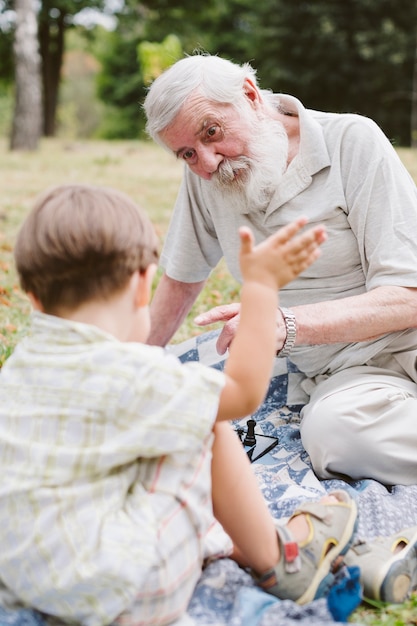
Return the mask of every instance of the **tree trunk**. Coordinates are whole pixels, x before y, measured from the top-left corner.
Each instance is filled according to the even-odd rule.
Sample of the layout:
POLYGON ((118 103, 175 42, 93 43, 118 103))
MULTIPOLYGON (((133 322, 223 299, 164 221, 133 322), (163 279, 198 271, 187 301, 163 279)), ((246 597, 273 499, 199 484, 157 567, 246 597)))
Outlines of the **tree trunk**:
POLYGON ((417 31, 416 34, 416 38, 414 60, 414 65, 412 86, 411 103, 411 115, 410 142, 412 148, 417 148, 417 31))
POLYGON ((36 150, 41 134, 42 100, 40 67, 41 61, 39 52, 37 19, 34 0, 15 0, 16 26, 13 49, 15 64, 15 103, 10 146, 10 150, 36 150))
POLYGON ((52 23, 46 19, 40 21, 39 32, 40 49, 42 60, 42 73, 43 95, 43 134, 46 136, 54 136, 56 128, 56 115, 57 109, 59 88, 64 49, 65 15, 61 9, 57 19, 52 23))

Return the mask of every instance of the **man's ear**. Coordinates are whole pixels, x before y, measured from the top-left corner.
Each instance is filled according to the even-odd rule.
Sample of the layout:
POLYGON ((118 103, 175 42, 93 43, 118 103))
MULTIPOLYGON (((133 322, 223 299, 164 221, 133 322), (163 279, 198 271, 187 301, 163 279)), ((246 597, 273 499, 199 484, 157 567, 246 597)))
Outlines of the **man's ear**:
POLYGON ((250 100, 255 108, 260 101, 261 103, 261 98, 259 90, 255 84, 252 79, 247 77, 244 81, 243 86, 244 93, 246 97, 250 100))
POLYGON ((29 292, 27 294, 33 308, 38 311, 43 312, 44 312, 44 309, 40 301, 33 293, 29 292))
POLYGON ((138 308, 146 306, 150 303, 151 295, 152 282, 156 272, 157 268, 157 264, 150 264, 144 272, 138 272, 138 278, 136 288, 135 300, 135 304, 138 308))

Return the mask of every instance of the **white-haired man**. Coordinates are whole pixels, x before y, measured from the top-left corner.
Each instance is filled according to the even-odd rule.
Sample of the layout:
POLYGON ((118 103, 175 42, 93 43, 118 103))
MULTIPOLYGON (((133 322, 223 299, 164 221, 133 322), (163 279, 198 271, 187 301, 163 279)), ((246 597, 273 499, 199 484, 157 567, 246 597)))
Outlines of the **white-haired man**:
MULTIPOLYGON (((157 288, 152 305, 153 329, 150 342, 165 345, 176 331, 218 261, 223 255, 233 276, 239 281, 237 229, 242 225, 250 225, 258 241, 301 214, 308 215, 310 224, 325 223, 329 235, 320 260, 281 292, 282 309, 277 313, 277 349, 280 356, 288 355, 307 377, 304 386, 310 398, 302 413, 301 437, 318 477, 372 478, 386 484, 415 484, 417 480, 417 242, 417 188, 387 138, 374 122, 360 115, 326 113, 308 110, 295 98, 260 89, 252 66, 240 66, 215 56, 195 55, 178 61, 152 84, 145 101, 149 134, 187 164, 161 259, 165 272, 157 288)), ((216 307, 196 320, 202 325, 221 320, 225 323, 216 347, 223 354, 232 341, 239 316, 239 303, 216 307)))

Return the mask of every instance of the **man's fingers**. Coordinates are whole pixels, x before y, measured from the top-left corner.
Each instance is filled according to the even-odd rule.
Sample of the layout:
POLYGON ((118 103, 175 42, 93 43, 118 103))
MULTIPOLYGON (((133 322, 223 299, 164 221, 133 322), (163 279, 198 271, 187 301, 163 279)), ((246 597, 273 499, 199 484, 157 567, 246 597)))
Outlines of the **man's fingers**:
POLYGON ((226 305, 220 305, 211 309, 204 313, 200 314, 194 318, 194 322, 198 325, 203 326, 211 324, 218 322, 225 322, 233 318, 239 313, 240 309, 240 303, 234 303, 226 305))
POLYGON ((220 334, 216 343, 216 349, 218 354, 222 355, 226 353, 230 346, 236 334, 239 318, 239 316, 237 316, 228 322, 223 328, 220 334))

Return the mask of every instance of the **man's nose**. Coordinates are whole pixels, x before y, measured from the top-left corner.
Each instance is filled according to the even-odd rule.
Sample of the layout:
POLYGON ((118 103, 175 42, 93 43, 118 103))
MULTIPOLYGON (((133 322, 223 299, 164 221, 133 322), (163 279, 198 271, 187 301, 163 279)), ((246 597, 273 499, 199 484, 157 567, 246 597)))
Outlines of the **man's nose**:
POLYGON ((215 150, 213 146, 209 148, 203 148, 198 154, 198 163, 199 175, 204 178, 209 179, 213 173, 217 171, 219 165, 223 159, 223 155, 222 155, 215 150))

